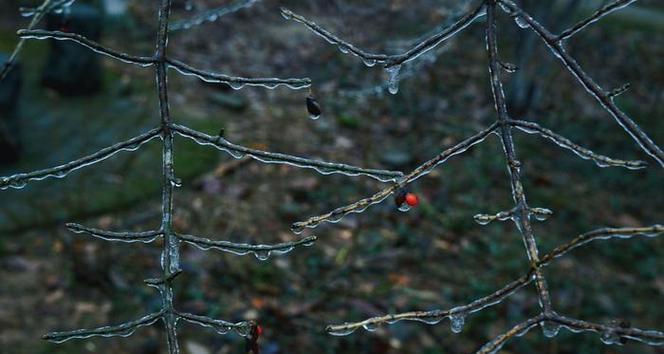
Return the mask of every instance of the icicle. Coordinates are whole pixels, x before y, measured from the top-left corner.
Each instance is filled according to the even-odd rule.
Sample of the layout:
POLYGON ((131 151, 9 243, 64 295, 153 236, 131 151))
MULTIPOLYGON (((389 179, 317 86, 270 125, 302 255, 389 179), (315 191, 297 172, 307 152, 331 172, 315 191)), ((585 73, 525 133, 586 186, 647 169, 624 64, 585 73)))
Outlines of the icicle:
POLYGON ((386 67, 385 69, 388 77, 387 80, 388 91, 392 94, 394 94, 398 93, 399 77, 401 66, 402 65, 393 65, 395 66, 386 67))

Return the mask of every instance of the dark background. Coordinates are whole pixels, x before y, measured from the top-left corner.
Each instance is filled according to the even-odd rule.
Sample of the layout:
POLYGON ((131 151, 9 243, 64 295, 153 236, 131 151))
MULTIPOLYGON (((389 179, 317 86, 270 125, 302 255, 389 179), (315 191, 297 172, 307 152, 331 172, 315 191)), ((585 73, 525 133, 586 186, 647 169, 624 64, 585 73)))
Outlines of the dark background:
MULTIPOLYGON (((366 211, 304 233, 320 237, 315 246, 265 260, 182 246, 183 273, 176 282, 177 308, 228 320, 257 319, 266 329, 260 343, 263 353, 467 353, 539 311, 534 287, 528 286, 500 304, 469 316, 461 334, 452 334, 447 319, 436 326, 404 321, 370 333, 362 330, 343 338, 324 334, 324 325, 415 309, 447 309, 492 292, 527 271, 528 263, 521 237, 512 223, 475 224, 473 214, 494 213, 512 208, 503 154, 496 136, 484 142, 410 185, 422 203, 408 213, 400 213, 389 200, 366 211)), ((222 127, 230 141, 252 147, 369 167, 407 171, 496 120, 488 83, 483 20, 404 68, 398 95, 387 94, 381 67, 366 68, 357 57, 344 55, 301 25, 281 18, 278 7, 287 6, 367 50, 398 53, 435 27, 451 23, 471 2, 447 0, 377 1, 264 1, 213 22, 171 34, 169 54, 199 67, 240 76, 310 77, 324 113, 318 121, 308 120, 304 102, 308 90, 245 88, 239 91, 170 73, 170 99, 174 120, 213 135, 222 127)), ((67 232, 65 221, 114 230, 148 230, 158 226, 160 214, 160 145, 155 141, 132 153, 125 152, 63 178, 32 182, 25 189, 0 192, 0 353, 165 353, 165 343, 160 326, 144 327, 128 338, 97 338, 56 345, 39 339, 47 331, 93 327, 137 318, 159 306, 159 299, 141 280, 159 275, 159 244, 111 243, 67 232)), ((599 167, 534 135, 515 134, 530 205, 551 208, 555 214, 546 222, 533 225, 542 254, 581 233, 604 226, 645 226, 663 222, 662 171, 579 85, 533 34, 520 28, 499 11, 500 59, 519 65, 518 73, 504 75, 512 116, 541 124, 596 152, 618 158, 647 160, 650 168, 636 171, 599 167)), ((235 159, 224 153, 176 137, 175 172, 185 183, 175 194, 175 226, 178 232, 256 244, 294 240, 289 224, 373 194, 386 186, 366 177, 323 176, 309 170, 235 159)), ((42 87, 44 71, 55 70, 47 41, 29 41, 20 57, 22 85, 12 131, 22 145, 19 161, 0 166, 0 176, 61 164, 148 130, 159 123, 153 71, 102 58, 100 91, 82 96, 42 87)), ((661 238, 591 242, 545 268, 557 312, 601 324, 624 318, 637 327, 662 330, 664 282, 661 238)), ((605 89, 629 82, 632 88, 616 101, 658 144, 664 143, 664 66, 664 6, 655 0, 639 2, 596 23, 569 41, 569 51, 605 89)), ((124 14, 104 16, 101 43, 132 54, 148 55, 153 51, 157 3, 131 0, 124 14)), ((549 340, 536 329, 506 345, 502 353, 662 353, 661 349, 631 342, 622 347, 602 345, 597 334, 574 334, 564 330, 549 340)), ((603 1, 525 1, 524 7, 556 33, 603 5, 603 1)), ((179 339, 185 354, 242 353, 243 339, 183 324, 179 339)), ((35 3, 12 0, 0 2, 0 51, 9 53, 17 42, 15 31, 29 22, 18 14, 18 6, 35 3)), ((190 12, 177 0, 174 21, 229 2, 192 0, 190 12)))

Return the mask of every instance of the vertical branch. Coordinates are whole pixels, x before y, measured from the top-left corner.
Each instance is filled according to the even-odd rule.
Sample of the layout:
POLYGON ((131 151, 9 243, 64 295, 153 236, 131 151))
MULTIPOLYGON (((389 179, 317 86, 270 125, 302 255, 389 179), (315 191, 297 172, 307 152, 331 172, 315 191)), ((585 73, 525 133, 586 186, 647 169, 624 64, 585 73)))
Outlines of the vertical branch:
POLYGON ((168 22, 170 10, 171 0, 161 0, 158 18, 159 18, 155 57, 156 61, 155 70, 158 94, 163 142, 162 155, 162 213, 161 230, 164 236, 164 241, 161 261, 164 282, 160 289, 164 313, 163 318, 165 326, 169 353, 175 354, 179 353, 176 331, 177 319, 173 305, 172 274, 179 270, 179 241, 172 229, 172 209, 174 184, 173 161, 173 134, 170 127, 170 119, 168 99, 166 53, 168 38, 168 22))
POLYGON ((496 2, 492 0, 487 2, 487 17, 486 38, 489 64, 490 82, 496 111, 498 116, 499 130, 498 130, 506 159, 513 197, 515 204, 512 218, 523 237, 530 263, 535 272, 535 282, 541 306, 546 314, 551 311, 551 302, 546 283, 541 270, 537 266, 539 259, 537 246, 530 221, 530 214, 520 177, 520 166, 515 149, 506 105, 506 101, 499 75, 499 64, 496 33, 495 10, 496 2))

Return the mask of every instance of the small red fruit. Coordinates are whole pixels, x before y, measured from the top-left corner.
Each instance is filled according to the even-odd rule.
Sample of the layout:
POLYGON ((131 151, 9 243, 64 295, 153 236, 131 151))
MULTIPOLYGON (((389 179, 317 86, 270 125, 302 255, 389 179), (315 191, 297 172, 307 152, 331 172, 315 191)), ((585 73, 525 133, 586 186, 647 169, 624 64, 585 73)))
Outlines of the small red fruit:
POLYGON ((410 206, 412 207, 416 206, 419 202, 419 199, 416 194, 412 193, 408 192, 410 193, 406 193, 405 198, 404 198, 406 203, 410 206))
POLYGON ((257 337, 261 335, 262 335, 263 331, 263 327, 261 325, 257 325, 256 328, 256 335, 257 337))

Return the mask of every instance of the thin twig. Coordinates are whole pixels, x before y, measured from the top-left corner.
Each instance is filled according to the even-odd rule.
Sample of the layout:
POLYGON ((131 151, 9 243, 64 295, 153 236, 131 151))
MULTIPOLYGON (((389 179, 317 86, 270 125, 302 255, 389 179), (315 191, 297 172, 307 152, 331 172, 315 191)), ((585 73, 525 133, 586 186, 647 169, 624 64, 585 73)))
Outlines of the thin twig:
POLYGON ((182 136, 190 138, 202 145, 212 145, 219 149, 227 152, 237 159, 247 155, 262 162, 271 163, 281 163, 303 168, 311 168, 322 174, 340 173, 349 176, 353 176, 364 175, 382 181, 392 181, 403 176, 402 172, 373 169, 366 169, 345 164, 339 163, 335 163, 309 159, 286 154, 269 152, 250 148, 234 144, 219 136, 211 136, 184 126, 176 124, 171 124, 172 129, 182 136))
POLYGON ((635 160, 623 160, 615 159, 602 155, 596 153, 588 149, 578 145, 563 136, 559 135, 548 129, 542 127, 536 123, 520 120, 513 120, 509 119, 508 123, 522 131, 531 134, 537 134, 555 143, 559 146, 570 150, 583 159, 594 161, 598 166, 603 167, 613 166, 622 167, 630 169, 641 169, 647 167, 647 163, 645 161, 635 160))
POLYGON ((159 237, 164 235, 160 230, 155 230, 140 232, 116 232, 86 227, 82 225, 74 223, 67 223, 66 226, 69 230, 75 233, 85 233, 95 237, 110 241, 133 242, 139 242, 148 243, 157 239, 159 237))
POLYGON ((573 36, 580 31, 584 29, 589 25, 599 20, 605 16, 615 11, 623 8, 637 1, 635 0, 615 0, 605 5, 596 11, 590 16, 578 22, 574 25, 560 33, 557 37, 557 41, 562 41, 567 39, 573 36))
POLYGON ((664 153, 658 145, 654 143, 651 139, 633 120, 617 107, 612 98, 610 93, 601 88, 582 68, 576 61, 564 48, 558 37, 545 28, 511 0, 498 0, 503 7, 513 15, 518 17, 521 21, 525 21, 532 30, 545 42, 551 51, 564 65, 564 66, 574 77, 600 104, 636 142, 639 147, 664 167, 664 153))
POLYGON ((300 240, 280 243, 271 245, 265 244, 258 244, 236 243, 227 241, 213 240, 197 236, 178 234, 177 237, 183 241, 204 250, 215 249, 232 253, 239 255, 245 255, 252 252, 259 259, 264 260, 268 258, 271 253, 281 254, 289 251, 298 246, 311 246, 317 240, 317 236, 309 236, 300 240))
POLYGON ((499 126, 495 123, 487 128, 467 138, 453 146, 445 150, 435 157, 427 161, 416 168, 397 182, 389 187, 382 190, 367 198, 365 198, 351 204, 337 208, 327 213, 311 217, 304 221, 294 223, 291 228, 296 232, 300 232, 305 228, 315 228, 322 222, 336 222, 349 213, 359 213, 364 211, 369 206, 379 203, 387 198, 388 196, 419 178, 429 173, 437 166, 443 163, 453 156, 463 153, 473 146, 483 141, 489 135, 499 126))
POLYGON ((433 35, 418 43, 410 49, 400 54, 393 55, 369 53, 342 39, 301 15, 297 14, 286 8, 281 9, 282 16, 287 19, 302 23, 309 29, 316 34, 322 37, 331 44, 338 46, 341 51, 351 53, 361 58, 368 65, 372 66, 378 63, 382 64, 386 67, 398 66, 414 59, 445 41, 464 29, 478 18, 482 16, 483 2, 464 15, 457 21, 448 27, 442 29, 433 35))
POLYGON ((158 136, 162 128, 156 128, 123 142, 118 143, 106 148, 104 148, 90 155, 66 163, 58 166, 26 173, 20 173, 5 177, 0 177, 0 189, 14 188, 19 189, 24 187, 28 181, 41 180, 50 177, 62 178, 73 171, 103 160, 122 150, 130 151, 134 151, 144 144, 158 136))
POLYGON ((153 324, 164 315, 164 310, 160 310, 160 311, 147 315, 137 320, 125 322, 117 325, 105 326, 89 329, 81 329, 72 331, 60 332, 51 332, 43 336, 42 338, 56 343, 61 343, 71 339, 84 339, 96 336, 105 337, 120 336, 125 337, 131 335, 136 329, 153 324))

